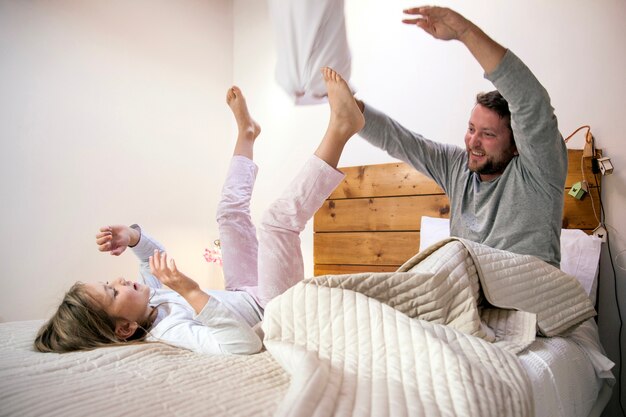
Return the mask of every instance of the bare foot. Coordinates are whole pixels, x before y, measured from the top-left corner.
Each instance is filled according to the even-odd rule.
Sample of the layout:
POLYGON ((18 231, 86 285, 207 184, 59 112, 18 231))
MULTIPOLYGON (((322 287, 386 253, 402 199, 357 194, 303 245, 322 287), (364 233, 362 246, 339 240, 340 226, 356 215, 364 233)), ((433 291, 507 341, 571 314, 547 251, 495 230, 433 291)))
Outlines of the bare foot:
POLYGON ((254 140, 260 133, 261 129, 258 123, 250 116, 245 99, 241 91, 236 85, 228 89, 226 99, 227 103, 231 109, 236 120, 239 132, 239 137, 243 137, 247 139, 254 140))
POLYGON ((326 84, 331 113, 328 129, 340 138, 345 138, 345 141, 362 129, 365 123, 364 117, 355 100, 346 81, 335 71, 328 67, 324 67, 321 71, 326 84))
POLYGON ((329 67, 323 67, 321 71, 326 84, 331 113, 328 128, 320 144, 314 154, 332 167, 336 168, 344 148, 347 142, 351 137, 362 129, 365 123, 364 117, 356 102, 348 85, 339 74, 329 67))

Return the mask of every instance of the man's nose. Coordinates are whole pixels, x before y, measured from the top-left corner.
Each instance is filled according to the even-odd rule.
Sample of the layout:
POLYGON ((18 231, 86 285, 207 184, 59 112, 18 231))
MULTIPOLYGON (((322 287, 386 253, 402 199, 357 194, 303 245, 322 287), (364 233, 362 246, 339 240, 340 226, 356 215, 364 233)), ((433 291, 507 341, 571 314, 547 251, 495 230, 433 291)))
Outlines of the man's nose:
POLYGON ((469 136, 468 143, 471 149, 472 148, 480 145, 480 137, 478 133, 476 132, 469 134, 469 136))

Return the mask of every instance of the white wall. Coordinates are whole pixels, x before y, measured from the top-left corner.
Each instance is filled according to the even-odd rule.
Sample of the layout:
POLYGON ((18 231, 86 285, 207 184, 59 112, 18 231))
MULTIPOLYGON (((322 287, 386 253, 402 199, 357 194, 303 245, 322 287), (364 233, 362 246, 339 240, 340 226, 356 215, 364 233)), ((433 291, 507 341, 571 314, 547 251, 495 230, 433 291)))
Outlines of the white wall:
MULTIPOLYGON (((316 146, 327 125, 328 111, 325 106, 295 107, 272 79, 276 55, 266 2, 257 0, 218 0, 54 1, 0 0, 0 224, 3 261, 0 283, 0 321, 47 317, 74 280, 99 281, 117 276, 136 277, 136 264, 131 254, 115 259, 98 253, 92 240, 98 226, 111 222, 140 223, 166 244, 183 269, 209 287, 218 285, 214 270, 202 260, 203 249, 218 235, 213 219, 216 200, 231 152, 234 125, 224 101, 224 91, 233 81, 243 88, 253 114, 263 127, 255 158, 261 167, 252 209, 257 219, 316 146)), ((442 1, 459 10, 524 59, 550 92, 564 135, 583 124, 590 124, 598 144, 617 166, 614 175, 605 178, 603 194, 614 258, 626 249, 625 224, 620 221, 626 208, 626 154, 621 126, 626 106, 626 49, 622 42, 626 37, 626 4, 621 0, 603 0, 599 2, 520 0, 442 1)), ((475 92, 492 88, 468 53, 459 44, 438 42, 401 23, 401 8, 415 3, 378 0, 345 0, 348 29, 353 56, 353 82, 362 98, 419 132, 443 142, 460 144, 475 92)), ((612 360, 618 358, 616 308, 608 253, 603 253, 599 323, 603 342, 612 360)), ((349 143, 341 162, 343 166, 391 161, 389 157, 357 137, 349 143)), ((302 237, 308 275, 312 270, 312 230, 308 228, 302 237)), ((616 266, 622 310, 626 310, 625 271, 616 266)), ((615 399, 605 415, 617 415, 615 399)), ((582 147, 582 138, 576 138, 570 146, 582 147)))
MULTIPOLYGON (((626 66, 626 49, 623 44, 626 34, 626 3, 621 0, 604 0, 600 2, 521 0, 503 2, 496 0, 438 2, 453 7, 474 21, 501 43, 510 48, 528 64, 550 93, 563 134, 567 135, 581 125, 590 124, 598 146, 611 158, 617 169, 612 176, 604 178, 603 199, 611 240, 613 258, 626 249, 626 228, 621 218, 626 211, 626 154, 622 124, 626 107, 626 84, 623 76, 626 66)), ((417 5, 412 1, 390 2, 382 0, 346 0, 346 16, 353 59, 352 83, 358 88, 358 96, 394 117, 406 126, 439 141, 461 145, 469 114, 476 92, 494 89, 482 78, 481 68, 460 44, 437 41, 400 23, 403 7, 417 5)), ((235 0, 234 82, 240 84, 249 97, 250 108, 264 129, 256 158, 261 167, 252 214, 259 216, 309 154, 314 150, 326 127, 328 112, 325 106, 296 108, 272 80, 276 55, 266 2, 255 0, 235 0)), ((610 358, 618 361, 617 331, 619 326, 608 254, 604 252, 600 287, 599 320, 602 340, 610 358)), ((346 166, 392 161, 388 156, 356 137, 347 146, 340 164, 346 166)), ((312 230, 310 224, 302 239, 307 261, 307 275, 312 273, 312 230)), ((622 310, 626 310, 626 271, 616 266, 622 310)), ((617 415, 616 394, 605 415, 617 415)), ((583 135, 570 141, 570 147, 582 148, 583 135)), ((622 254, 620 265, 626 269, 625 258, 622 254)))
POLYGON ((138 223, 164 243, 183 270, 207 286, 216 284, 209 279, 213 268, 202 259, 204 250, 217 236, 214 215, 219 189, 228 160, 221 156, 221 147, 231 147, 234 125, 223 97, 232 80, 232 3, 228 0, 188 0, 173 2, 165 0, 49 1, 0 0, 0 179, 2 198, 0 222, 0 252, 3 256, 0 298, 0 321, 48 317, 73 281, 104 281, 120 276, 137 278, 136 261, 130 252, 118 258, 99 253, 93 240, 99 226, 111 223, 138 223))

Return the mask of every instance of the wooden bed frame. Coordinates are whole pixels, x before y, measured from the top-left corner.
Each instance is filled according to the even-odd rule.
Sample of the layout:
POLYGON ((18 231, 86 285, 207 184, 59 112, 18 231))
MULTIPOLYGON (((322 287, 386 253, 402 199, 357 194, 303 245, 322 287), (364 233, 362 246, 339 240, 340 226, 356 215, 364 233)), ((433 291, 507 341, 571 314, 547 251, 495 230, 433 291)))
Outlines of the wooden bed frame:
MULTIPOLYGON (((347 176, 314 216, 314 275, 394 271, 419 250, 421 216, 449 218, 449 199, 434 181, 404 163, 389 163, 383 164, 340 168, 347 176)), ((573 184, 582 180, 581 161, 583 150, 569 150, 568 154, 569 166, 565 189, 563 228, 581 229, 590 235, 598 224, 589 195, 579 201, 568 194, 573 184)), ((583 160, 584 177, 589 182, 589 191, 594 202, 596 211, 599 215, 599 192, 591 167, 591 158, 586 156, 583 160)), ((598 149, 596 156, 602 156, 598 149)), ((597 174, 598 181, 602 175, 597 174)))

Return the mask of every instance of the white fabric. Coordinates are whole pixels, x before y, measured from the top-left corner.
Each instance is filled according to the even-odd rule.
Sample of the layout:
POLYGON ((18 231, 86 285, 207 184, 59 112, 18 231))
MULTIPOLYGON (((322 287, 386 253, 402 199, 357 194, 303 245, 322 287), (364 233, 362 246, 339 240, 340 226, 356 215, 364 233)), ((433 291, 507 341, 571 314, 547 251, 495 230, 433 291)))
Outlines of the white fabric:
POLYGON ((594 320, 588 320, 576 329, 569 337, 539 338, 525 351, 519 355, 520 361, 528 373, 532 385, 536 417, 564 417, 593 415, 594 408, 602 410, 611 395, 599 399, 602 390, 610 390, 616 381, 611 371, 614 364, 604 354, 599 342, 597 328, 594 320))
POLYGON ((288 95, 293 98, 296 104, 317 104, 325 101, 326 88, 319 70, 325 66, 331 67, 341 74, 345 80, 349 80, 351 69, 351 56, 348 44, 345 24, 343 0, 269 0, 270 15, 273 23, 277 56, 276 71, 276 80, 288 95))
POLYGON ((449 219, 443 218, 435 218, 427 216, 422 216, 421 219, 419 253, 433 244, 450 237, 450 223, 449 219))
MULTIPOLYGON (((215 297, 211 297, 198 315, 183 297, 171 290, 165 289, 155 289, 150 303, 158 306, 159 317, 149 332, 148 341, 161 341, 179 347, 200 353, 211 354, 251 354, 259 352, 262 347, 262 342, 252 328, 253 324, 246 323, 239 312, 232 311, 215 297)), ((242 292, 238 292, 241 305, 249 303, 245 298, 251 296, 242 292)))
POLYGON ((602 242, 599 238, 587 234, 581 230, 575 229, 562 229, 561 234, 561 269, 565 272, 577 278, 595 305, 597 287, 597 280, 599 269, 599 262, 602 242))
POLYGON ((227 417, 242 416, 251 417, 272 416, 287 388, 289 379, 276 361, 266 352, 250 356, 200 354, 159 343, 152 343, 130 346, 104 348, 91 351, 60 354, 35 352, 32 345, 36 332, 43 322, 37 321, 0 323, 0 416, 108 417, 113 416, 139 417, 144 416, 220 416, 227 417))
MULTIPOLYGON (((267 351, 251 356, 198 354, 159 343, 101 349, 63 354, 40 353, 33 350, 32 343, 36 332, 43 322, 35 321, 0 323, 0 415, 47 416, 84 416, 87 408, 89 416, 104 417, 115 415, 134 416, 203 415, 235 417, 242 416, 274 416, 289 387, 290 377, 267 351)), ((609 370, 611 363, 589 344, 571 339, 551 338, 546 341, 560 340, 567 344, 559 353, 536 342, 529 350, 537 353, 527 360, 526 352, 520 355, 522 365, 529 375, 535 397, 536 417, 588 417, 588 403, 603 380, 595 377, 587 362, 575 345, 583 349, 588 357, 593 351, 607 376, 604 381, 615 382, 609 370), (581 396, 570 395, 577 391, 581 396), (549 397, 553 393, 559 397, 549 397)), ((597 329, 588 321, 571 335, 580 340, 597 340, 597 329)), ((381 390, 374 399, 358 397, 358 401, 367 407, 373 401, 379 401, 387 388, 378 386, 381 390)), ((317 368, 318 382, 331 370, 328 362, 317 368)), ((601 410, 610 396, 610 387, 605 395, 594 406, 601 410)), ((311 366, 316 356, 309 352, 311 366)), ((370 342, 366 339, 359 343, 364 346, 370 342)), ((291 382, 304 376, 294 375, 291 382)))
POLYGON ((264 327, 267 348, 292 376, 291 385, 276 415, 300 417, 315 416, 396 416, 400 415, 423 416, 441 415, 462 416, 531 416, 532 412, 529 381, 514 355, 483 340, 457 331, 448 326, 412 319, 383 303, 350 290, 299 284, 267 305, 264 327))
POLYGON ((514 354, 532 344, 537 328, 545 334, 557 336, 596 313, 582 288, 574 278, 532 256, 518 255, 459 239, 449 239, 430 247, 407 262, 396 273, 368 273, 318 277, 301 282, 268 304, 263 325, 266 347, 293 378, 288 392, 277 414, 281 416, 325 416, 330 414, 361 416, 430 415, 501 416, 532 415, 532 397, 527 375, 514 354), (488 314, 481 314, 481 292, 492 305, 528 311, 516 311, 490 308, 488 314))
MULTIPOLYGON (((577 278, 589 296, 593 304, 595 304, 600 253, 601 253, 601 240, 578 229, 561 229, 561 260, 560 269, 566 273, 577 278)), ((419 252, 422 251, 431 245, 450 236, 449 219, 422 216, 421 220, 419 252)))

